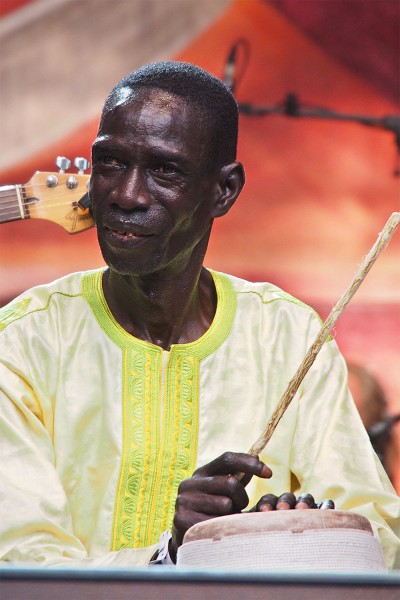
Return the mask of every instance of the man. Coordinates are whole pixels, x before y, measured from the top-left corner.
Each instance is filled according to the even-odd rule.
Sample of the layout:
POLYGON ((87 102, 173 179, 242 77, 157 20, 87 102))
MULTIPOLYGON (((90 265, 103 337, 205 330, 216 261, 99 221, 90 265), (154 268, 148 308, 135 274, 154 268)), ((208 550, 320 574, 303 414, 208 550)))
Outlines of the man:
MULTIPOLYGON (((1 312, 1 387, 3 452, 0 479, 4 486, 0 549, 3 560, 40 562, 44 564, 141 565, 166 556, 167 546, 158 553, 160 535, 172 527, 169 549, 173 559, 188 527, 201 520, 241 511, 258 503, 257 510, 296 507, 296 494, 312 491, 317 500, 332 497, 339 508, 353 510, 369 517, 380 536, 388 566, 395 566, 399 540, 393 530, 399 518, 399 502, 373 452, 347 391, 344 363, 332 339, 324 347, 260 459, 245 454, 265 426, 278 401, 319 329, 320 321, 311 309, 270 284, 254 284, 204 268, 203 262, 214 218, 225 216, 241 192, 245 174, 236 156, 238 114, 234 98, 220 81, 196 67, 182 63, 158 63, 139 70, 120 82, 106 100, 93 150, 90 195, 100 246, 108 268, 70 276, 27 292, 1 312), (238 471, 246 474, 242 482, 233 476, 238 471)), ((300 497, 299 508, 313 501, 300 497)))

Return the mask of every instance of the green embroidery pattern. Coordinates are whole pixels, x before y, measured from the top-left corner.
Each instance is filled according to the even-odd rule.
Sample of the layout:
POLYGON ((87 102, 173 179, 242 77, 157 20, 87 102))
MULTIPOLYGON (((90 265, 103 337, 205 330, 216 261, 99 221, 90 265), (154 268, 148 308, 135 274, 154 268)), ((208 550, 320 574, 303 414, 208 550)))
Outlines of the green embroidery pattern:
POLYGON ((124 399, 123 412, 124 434, 124 450, 117 496, 112 549, 116 550, 121 548, 143 546, 143 516, 148 508, 146 502, 146 492, 152 474, 154 461, 153 455, 157 452, 159 431, 156 412, 151 410, 151 391, 158 387, 155 375, 159 369, 159 357, 158 353, 153 356, 140 350, 124 351, 123 369, 124 373, 124 399))
MULTIPOLYGON (((312 311, 317 317, 322 327, 323 324, 323 320, 316 310, 302 301, 285 292, 282 290, 275 291, 275 295, 267 300, 264 299, 263 295, 258 292, 253 290, 245 292, 239 292, 240 295, 250 295, 254 294, 260 298, 263 304, 269 304, 273 302, 283 301, 287 301, 291 303, 305 308, 312 311)), ((329 342, 333 340, 332 336, 330 334, 325 341, 329 342)))
POLYGON ((21 300, 17 300, 11 303, 8 307, 1 310, 0 313, 0 331, 4 330, 7 326, 15 320, 19 319, 26 313, 32 298, 26 298, 21 300))
POLYGON ((29 311, 28 310, 32 300, 30 297, 19 300, 14 300, 6 307, 0 309, 0 331, 4 330, 9 325, 15 321, 20 319, 30 314, 39 313, 47 310, 49 307, 54 296, 61 296, 71 298, 79 297, 81 294, 67 294, 59 291, 55 291, 46 296, 46 302, 29 311))
POLYGON ((168 474, 165 484, 165 497, 170 501, 164 505, 160 527, 161 532, 171 527, 173 518, 178 487, 181 481, 192 474, 195 464, 197 447, 198 413, 198 382, 199 362, 197 358, 192 356, 185 356, 177 352, 176 359, 172 358, 174 368, 171 375, 176 379, 168 385, 168 404, 172 404, 174 409, 172 427, 173 425, 173 452, 169 463, 168 474))
POLYGON ((87 276, 83 282, 83 294, 102 328, 121 350, 123 387, 122 410, 123 443, 121 465, 115 505, 111 550, 129 547, 142 547, 156 543, 161 533, 171 526, 174 513, 177 490, 181 481, 191 475, 196 466, 198 427, 199 371, 201 359, 210 354, 225 340, 231 328, 236 308, 236 299, 228 279, 218 274, 213 274, 218 296, 218 308, 212 325, 200 339, 192 343, 172 346, 165 367, 162 363, 163 351, 159 347, 135 338, 122 329, 114 319, 105 301, 102 291, 102 270, 87 276))
POLYGON ((194 387, 192 382, 197 380, 198 360, 193 357, 183 357, 176 351, 176 357, 169 360, 165 397, 160 402, 161 369, 161 353, 154 348, 150 352, 136 351, 126 351, 124 359, 125 394, 124 407, 124 460, 121 466, 120 479, 116 502, 112 549, 147 546, 157 542, 161 532, 172 525, 177 489, 181 480, 189 476, 194 469, 196 454, 197 428, 197 393, 193 394, 194 387))

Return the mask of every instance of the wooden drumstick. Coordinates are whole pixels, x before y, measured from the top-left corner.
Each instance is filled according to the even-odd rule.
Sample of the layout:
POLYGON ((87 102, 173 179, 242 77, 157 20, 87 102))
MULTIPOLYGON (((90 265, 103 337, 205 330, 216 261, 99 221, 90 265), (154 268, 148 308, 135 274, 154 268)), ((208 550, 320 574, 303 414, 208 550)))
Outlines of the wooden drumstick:
POLYGON ((292 400, 305 376, 315 360, 317 355, 330 333, 334 325, 357 290, 381 252, 387 245, 400 222, 400 212, 393 212, 384 227, 370 251, 362 262, 352 281, 323 324, 316 338, 289 384, 286 390, 278 404, 266 428, 257 441, 253 444, 248 453, 253 456, 257 456, 263 450, 270 439, 284 413, 292 400))

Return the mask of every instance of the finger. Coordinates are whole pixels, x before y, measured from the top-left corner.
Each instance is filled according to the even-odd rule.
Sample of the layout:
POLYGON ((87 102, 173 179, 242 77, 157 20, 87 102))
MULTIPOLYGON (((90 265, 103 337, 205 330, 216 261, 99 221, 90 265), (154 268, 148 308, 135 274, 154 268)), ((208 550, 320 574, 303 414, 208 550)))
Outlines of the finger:
POLYGON ((243 487, 246 487, 251 480, 253 476, 252 474, 239 473, 235 473, 235 477, 240 481, 243 487))
POLYGON ((263 512, 271 511, 276 509, 278 498, 276 495, 272 494, 266 494, 259 500, 256 506, 256 511, 263 512))
POLYGON ((291 493, 288 492, 283 494, 278 498, 276 506, 276 510, 285 510, 292 509, 295 507, 296 503, 296 497, 291 493))
POLYGON ((311 494, 307 493, 304 493, 299 496, 296 503, 295 508, 296 509, 301 509, 316 508, 316 506, 314 498, 311 494))
POLYGON ((335 505, 333 500, 330 499, 326 499, 317 507, 321 510, 331 509, 335 509, 335 505))
POLYGON ((241 453, 226 452, 209 463, 198 469, 194 472, 193 476, 197 476, 228 475, 238 473, 242 473, 248 476, 255 475, 264 478, 268 478, 272 476, 272 472, 258 457, 250 456, 249 454, 241 453))
POLYGON ((223 495, 198 494, 194 495, 186 495, 178 496, 176 502, 176 513, 188 515, 194 513, 201 515, 208 518, 230 514, 238 512, 235 507, 234 503, 231 498, 223 495))
POLYGON ((177 513, 176 513, 173 521, 172 532, 173 547, 178 548, 182 543, 185 534, 188 529, 194 525, 198 523, 203 522, 212 518, 212 516, 194 512, 189 515, 185 515, 184 518, 177 513))
POLYGON ((178 489, 177 506, 189 506, 193 509, 206 514, 214 514, 214 505, 221 503, 221 498, 224 498, 223 506, 221 510, 226 512, 220 514, 227 514, 241 511, 248 505, 249 499, 245 489, 240 481, 239 481, 232 475, 228 476, 200 477, 194 477, 184 480, 180 485, 178 489))

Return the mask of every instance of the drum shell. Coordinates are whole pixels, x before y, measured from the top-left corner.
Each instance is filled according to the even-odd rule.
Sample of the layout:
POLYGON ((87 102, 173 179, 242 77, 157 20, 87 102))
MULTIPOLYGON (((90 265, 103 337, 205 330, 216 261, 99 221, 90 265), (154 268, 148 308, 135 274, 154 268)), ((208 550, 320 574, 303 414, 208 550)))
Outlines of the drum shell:
POLYGON ((381 548, 378 540, 374 537, 371 525, 366 517, 347 511, 309 509, 252 513, 244 513, 215 518, 195 525, 186 532, 183 544, 178 552, 177 566, 183 568, 199 568, 229 570, 260 571, 352 571, 386 571, 381 548))

